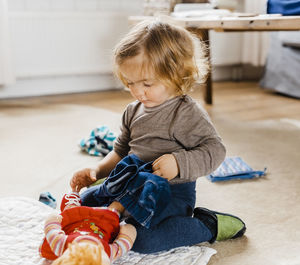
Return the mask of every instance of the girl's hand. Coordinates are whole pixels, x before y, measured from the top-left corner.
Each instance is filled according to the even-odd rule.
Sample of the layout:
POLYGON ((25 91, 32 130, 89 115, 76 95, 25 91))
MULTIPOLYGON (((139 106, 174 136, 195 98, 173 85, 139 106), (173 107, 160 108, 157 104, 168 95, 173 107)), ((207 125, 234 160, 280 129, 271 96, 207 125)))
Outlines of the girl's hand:
POLYGON ((152 164, 153 174, 157 175, 168 180, 169 181, 176 177, 178 175, 179 171, 176 159, 175 158, 172 154, 165 154, 156 159, 152 164))
POLYGON ((77 192, 79 193, 82 188, 89 186, 97 180, 96 176, 97 174, 97 173, 96 169, 86 168, 84 169, 79 171, 74 174, 70 182, 70 186, 71 186, 73 192, 77 192))

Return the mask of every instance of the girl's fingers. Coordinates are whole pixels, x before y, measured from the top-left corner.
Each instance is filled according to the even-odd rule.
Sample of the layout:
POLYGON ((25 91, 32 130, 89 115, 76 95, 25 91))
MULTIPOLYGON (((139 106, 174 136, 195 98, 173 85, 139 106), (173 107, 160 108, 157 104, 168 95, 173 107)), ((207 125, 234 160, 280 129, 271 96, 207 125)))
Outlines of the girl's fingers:
POLYGON ((155 160, 154 161, 152 164, 152 166, 157 165, 162 158, 162 156, 159 157, 155 160))
POLYGON ((157 165, 153 165, 152 168, 153 172, 157 171, 158 169, 159 171, 159 166, 157 165))
POLYGON ((155 160, 152 165, 152 170, 155 171, 160 169, 160 161, 159 160, 155 160))
POLYGON ((83 170, 78 172, 74 174, 70 182, 70 184, 72 191, 80 192, 81 189, 89 185, 97 180, 96 177, 96 170, 92 169, 85 169, 83 170))
POLYGON ((97 180, 96 175, 96 171, 94 170, 90 170, 90 175, 89 175, 92 182, 95 182, 97 180))
POLYGON ((158 176, 162 177, 163 175, 160 170, 157 170, 152 173, 158 176))
POLYGON ((70 185, 72 189, 72 191, 74 191, 79 192, 83 186, 82 187, 82 182, 76 178, 73 177, 71 181, 70 185))
POLYGON ((154 175, 158 175, 159 174, 158 170, 154 171, 153 172, 154 175))

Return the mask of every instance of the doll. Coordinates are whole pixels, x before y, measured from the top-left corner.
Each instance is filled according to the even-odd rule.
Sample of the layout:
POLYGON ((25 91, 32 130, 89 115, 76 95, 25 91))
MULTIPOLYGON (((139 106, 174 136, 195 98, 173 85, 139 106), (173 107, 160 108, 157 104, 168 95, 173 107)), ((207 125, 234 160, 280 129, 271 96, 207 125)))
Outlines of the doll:
POLYGON ((61 205, 61 214, 53 214, 47 218, 44 228, 45 236, 39 250, 42 257, 51 260, 56 260, 51 264, 56 265, 62 264, 67 265, 88 265, 99 264, 108 265, 122 256, 130 250, 136 238, 136 230, 131 224, 119 224, 119 218, 125 208, 117 201, 112 202, 108 207, 91 207, 81 206, 80 195, 75 192, 64 195, 61 205))

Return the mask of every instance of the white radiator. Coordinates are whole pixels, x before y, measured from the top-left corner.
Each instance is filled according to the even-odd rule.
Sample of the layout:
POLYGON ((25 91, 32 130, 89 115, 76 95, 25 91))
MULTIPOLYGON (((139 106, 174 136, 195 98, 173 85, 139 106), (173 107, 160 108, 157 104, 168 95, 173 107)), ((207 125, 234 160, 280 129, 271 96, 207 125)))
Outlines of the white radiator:
MULTIPOLYGON (((118 41, 129 29, 128 15, 138 15, 142 13, 143 0, 6 0, 8 5, 9 29, 11 37, 11 64, 17 81, 16 85, 0 89, 0 97, 7 97, 83 91, 91 91, 116 87, 116 83, 112 80, 112 63, 111 59, 112 49, 118 41)), ((215 68, 213 76, 216 80, 230 78, 230 71, 218 71, 218 66, 230 65, 240 63, 241 57, 241 38, 238 33, 226 33, 226 36, 220 33, 211 32, 211 48, 212 62, 215 68)))
POLYGON ((57 12, 10 12, 9 19, 11 32, 13 56, 13 64, 15 68, 15 73, 17 78, 30 77, 67 75, 108 73, 112 71, 111 60, 112 48, 123 34, 128 31, 129 26, 127 20, 128 14, 117 12, 57 12))

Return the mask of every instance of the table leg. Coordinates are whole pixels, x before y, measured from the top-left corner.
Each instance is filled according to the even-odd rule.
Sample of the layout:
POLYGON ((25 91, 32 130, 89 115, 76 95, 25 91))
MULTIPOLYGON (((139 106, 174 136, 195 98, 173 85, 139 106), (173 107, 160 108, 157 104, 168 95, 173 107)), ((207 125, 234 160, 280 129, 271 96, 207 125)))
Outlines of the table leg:
POLYGON ((210 45, 209 34, 209 30, 196 28, 189 28, 187 29, 197 35, 198 38, 204 42, 207 46, 207 53, 209 65, 209 70, 205 84, 204 99, 205 103, 208 104, 213 104, 213 96, 212 77, 212 69, 211 60, 210 45))
POLYGON ((209 30, 203 30, 202 40, 206 43, 207 47, 207 53, 209 64, 209 70, 206 81, 205 85, 204 100, 206 104, 213 104, 213 100, 212 75, 212 71, 211 58, 210 49, 209 30))

